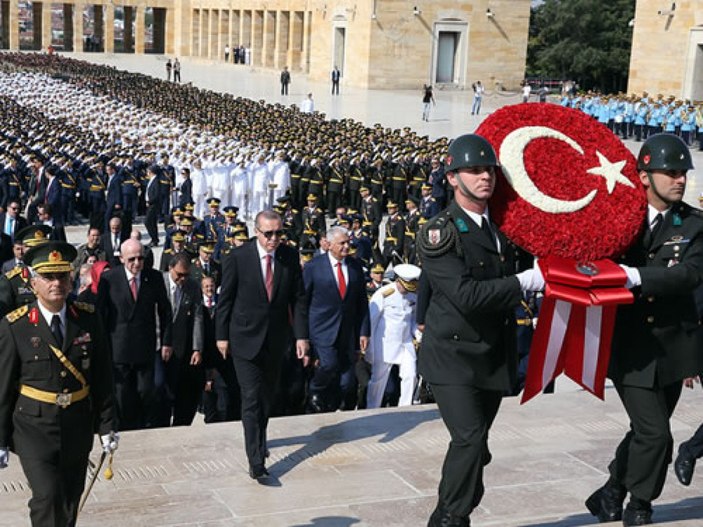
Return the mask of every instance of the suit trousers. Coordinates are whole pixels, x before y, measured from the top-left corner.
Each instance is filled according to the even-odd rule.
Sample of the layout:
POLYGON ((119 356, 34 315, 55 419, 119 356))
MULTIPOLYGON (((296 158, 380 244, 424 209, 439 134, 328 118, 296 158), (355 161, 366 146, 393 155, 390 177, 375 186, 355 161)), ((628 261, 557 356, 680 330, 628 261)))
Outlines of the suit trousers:
POLYGON ((635 497, 645 501, 652 501, 660 496, 665 481, 667 469, 672 460, 673 440, 670 428, 670 420, 681 393, 683 383, 677 382, 667 386, 650 388, 627 386, 616 383, 616 389, 630 420, 630 429, 616 449, 615 457, 609 465, 611 477, 622 485, 635 497))
POLYGON ((159 417, 156 426, 188 426, 192 424, 202 395, 205 378, 202 366, 194 366, 190 364, 190 355, 184 356, 172 356, 168 362, 164 362, 161 356, 157 355, 155 366, 155 384, 157 393, 159 417))
POLYGON ((439 500, 440 506, 455 516, 466 518, 480 503, 484 490, 482 478, 484 466, 490 462, 491 457, 488 447, 488 433, 498 411, 501 402, 502 392, 483 389, 467 385, 444 385, 432 384, 431 388, 438 406, 442 418, 450 434, 451 439, 442 469, 442 475, 439 487, 439 500))
POLYGON ((690 439, 680 445, 680 451, 695 459, 703 458, 703 425, 701 425, 690 439))
POLYGON ((121 431, 142 429, 154 426, 156 409, 154 378, 154 367, 153 363, 133 364, 115 363, 113 367, 115 390, 115 402, 118 425, 117 429, 121 431))
POLYGON ((151 242, 155 244, 159 243, 158 223, 159 207, 158 201, 157 203, 148 204, 146 213, 145 222, 145 226, 149 235, 151 238, 151 242))
POLYGON ((266 442, 266 430, 280 373, 283 356, 276 353, 264 346, 252 360, 243 359, 233 355, 234 366, 240 387, 241 399, 241 419, 244 430, 245 448, 250 467, 257 467, 265 464, 266 442))
POLYGON ((343 350, 339 350, 335 347, 323 348, 314 348, 314 354, 319 359, 319 363, 310 382, 308 392, 310 396, 315 395, 320 398, 327 411, 336 411, 337 409, 348 410, 355 408, 357 396, 356 367, 352 354, 343 350))
POLYGON ((30 515, 32 527, 59 526, 75 527, 80 498, 84 488, 88 461, 87 455, 67 462, 61 459, 52 460, 32 458, 25 456, 20 457, 20 462, 32 491, 32 496, 29 501, 30 515))

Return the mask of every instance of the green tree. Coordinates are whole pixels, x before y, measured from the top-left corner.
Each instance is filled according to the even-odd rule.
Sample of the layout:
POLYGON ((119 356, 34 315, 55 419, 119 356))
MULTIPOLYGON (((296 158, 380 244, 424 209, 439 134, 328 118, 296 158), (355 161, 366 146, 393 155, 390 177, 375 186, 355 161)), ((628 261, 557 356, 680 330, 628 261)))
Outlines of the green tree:
POLYGON ((599 89, 605 92, 626 91, 633 31, 628 22, 633 19, 636 0, 546 0, 532 8, 527 59, 527 76, 577 81, 582 89, 599 89))

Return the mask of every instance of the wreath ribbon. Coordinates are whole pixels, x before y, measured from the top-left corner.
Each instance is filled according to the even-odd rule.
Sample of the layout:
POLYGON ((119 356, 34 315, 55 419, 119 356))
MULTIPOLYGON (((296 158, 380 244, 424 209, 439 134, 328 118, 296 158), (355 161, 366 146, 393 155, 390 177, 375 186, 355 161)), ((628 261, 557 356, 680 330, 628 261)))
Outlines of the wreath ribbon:
POLYGON ((628 277, 619 266, 610 260, 600 260, 587 264, 580 264, 571 259, 554 256, 538 261, 546 282, 545 294, 529 357, 527 374, 522 403, 526 402, 539 393, 562 372, 592 394, 603 399, 605 379, 607 373, 617 305, 633 303, 633 294, 625 286, 628 277))

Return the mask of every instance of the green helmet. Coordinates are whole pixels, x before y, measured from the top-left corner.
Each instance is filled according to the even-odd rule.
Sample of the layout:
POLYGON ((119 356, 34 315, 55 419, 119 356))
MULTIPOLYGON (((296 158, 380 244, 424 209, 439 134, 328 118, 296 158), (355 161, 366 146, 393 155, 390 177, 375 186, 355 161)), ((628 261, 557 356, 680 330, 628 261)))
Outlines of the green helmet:
POLYGON ((691 155, 688 147, 683 140, 673 134, 661 133, 649 137, 645 142, 640 150, 637 162, 637 169, 645 171, 662 170, 689 170, 693 169, 693 165, 691 155))
POLYGON ((448 150, 447 164, 446 171, 454 171, 460 168, 464 168, 482 166, 491 166, 495 167, 499 166, 496 154, 491 144, 484 138, 475 134, 465 134, 452 141, 448 150))

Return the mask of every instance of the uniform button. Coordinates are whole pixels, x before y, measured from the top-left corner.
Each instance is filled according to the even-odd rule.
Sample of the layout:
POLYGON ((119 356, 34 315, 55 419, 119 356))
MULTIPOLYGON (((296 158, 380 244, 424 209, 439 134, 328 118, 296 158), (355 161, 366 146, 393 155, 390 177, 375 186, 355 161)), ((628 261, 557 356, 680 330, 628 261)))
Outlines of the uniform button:
POLYGON ((503 262, 505 262, 506 259, 505 256, 501 255, 500 257, 500 261, 503 262))
POLYGON ((455 334, 452 337, 452 338, 454 341, 458 341, 459 340, 459 336, 455 334))
POLYGON ((655 255, 655 253, 649 253, 648 256, 649 259, 654 259, 655 255))
POLYGON ((60 372, 60 376, 63 378, 65 378, 67 374, 65 370, 63 370, 60 372))
POLYGON ((69 392, 68 388, 64 388, 63 391, 63 393, 67 393, 69 392))
POLYGON ((654 316, 651 316, 651 315, 647 317, 646 321, 649 323, 653 323, 654 321, 654 316))
POLYGON ((38 360, 39 359, 38 355, 35 355, 34 358, 34 360, 38 360))
POLYGON ((675 245, 673 249, 675 250, 673 251, 678 251, 680 250, 680 246, 679 245, 675 245))
POLYGON ((655 301, 655 297, 653 296, 648 296, 647 299, 648 302, 653 303, 655 301))
POLYGON ((480 263, 479 261, 479 266, 482 267, 484 267, 484 263, 482 260, 480 263))

